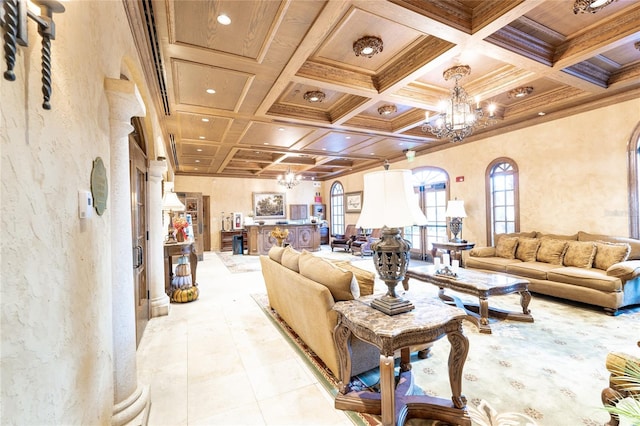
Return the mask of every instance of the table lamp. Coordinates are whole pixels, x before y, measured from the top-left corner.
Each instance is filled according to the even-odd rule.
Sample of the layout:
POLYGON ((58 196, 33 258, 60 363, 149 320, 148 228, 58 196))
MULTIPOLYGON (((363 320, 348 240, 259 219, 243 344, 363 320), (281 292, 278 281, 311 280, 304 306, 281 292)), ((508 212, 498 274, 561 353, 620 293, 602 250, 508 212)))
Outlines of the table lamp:
POLYGON ((426 225, 427 221, 418 204, 418 200, 414 191, 409 170, 388 170, 388 164, 385 164, 385 170, 364 175, 364 195, 362 211, 356 226, 364 228, 381 228, 381 239, 372 245, 373 259, 376 270, 389 289, 385 295, 373 300, 372 307, 388 315, 394 315, 413 310, 414 306, 411 302, 396 295, 395 288, 398 283, 403 280, 409 264, 409 254, 411 247, 411 243, 400 236, 400 227, 416 225, 426 225))
POLYGON ((162 209, 165 211, 169 211, 169 217, 168 234, 166 243, 177 243, 175 236, 175 230, 173 224, 173 216, 174 212, 183 211, 185 210, 185 206, 178 198, 174 191, 173 193, 173 187, 165 192, 162 203, 162 209))
POLYGON ((462 240, 456 236, 459 234, 461 235, 462 227, 462 219, 467 216, 464 206, 464 201, 455 199, 456 200, 449 200, 447 206, 445 213, 445 217, 450 217, 450 229, 454 237, 451 241, 452 242, 460 243, 462 240))

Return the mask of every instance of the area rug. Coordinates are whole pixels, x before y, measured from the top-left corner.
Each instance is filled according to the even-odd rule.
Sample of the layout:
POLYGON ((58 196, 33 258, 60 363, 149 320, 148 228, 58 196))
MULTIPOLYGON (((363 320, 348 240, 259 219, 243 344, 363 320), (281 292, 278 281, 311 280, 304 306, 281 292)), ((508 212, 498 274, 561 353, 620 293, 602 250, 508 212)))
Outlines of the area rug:
POLYGON ((261 270, 259 256, 253 256, 236 254, 232 254, 232 252, 216 252, 217 255, 229 271, 234 274, 239 273, 253 272, 261 270))
MULTIPOLYGON (((492 334, 480 334, 472 323, 464 321, 464 331, 470 342, 469 354, 465 364, 462 390, 468 401, 467 406, 474 425, 511 425, 534 426, 583 425, 592 426, 601 425, 608 421, 609 416, 602 406, 599 392, 608 385, 608 373, 605 367, 606 353, 613 351, 637 353, 636 343, 640 338, 640 307, 626 310, 616 317, 609 316, 599 309, 546 297, 534 295, 530 308, 535 319, 534 323, 491 320, 492 334)), ((431 357, 425 360, 412 359, 416 385, 427 395, 449 398, 451 394, 447 369, 449 346, 447 339, 442 339, 434 345, 431 357)), ((337 380, 322 362, 268 306, 266 295, 255 295, 254 299, 288 339, 308 361, 327 389, 334 397, 337 392, 337 380)), ((491 305, 512 309, 520 305, 516 295, 490 298, 491 305)), ((372 425, 379 424, 379 416, 350 414, 355 424, 372 425)), ((373 370, 358 378, 364 385, 376 387, 377 371, 373 370)), ((437 298, 437 287, 425 286, 419 290, 431 292, 437 298)), ((422 425, 435 423, 411 419, 409 424, 422 425)))

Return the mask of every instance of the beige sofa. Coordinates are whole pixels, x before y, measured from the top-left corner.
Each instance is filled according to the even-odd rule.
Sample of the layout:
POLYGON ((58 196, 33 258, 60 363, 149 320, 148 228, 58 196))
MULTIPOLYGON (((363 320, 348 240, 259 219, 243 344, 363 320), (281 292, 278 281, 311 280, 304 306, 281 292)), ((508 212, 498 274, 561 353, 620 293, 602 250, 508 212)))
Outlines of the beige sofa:
POLYGON ((525 278, 530 281, 529 291, 603 307, 608 314, 616 315, 619 308, 640 303, 640 240, 613 236, 592 234, 581 231, 572 235, 556 235, 537 232, 525 232, 497 235, 495 247, 477 247, 471 250, 465 260, 465 267, 505 273, 525 278))
MULTIPOLYGON (((284 248, 273 246, 267 255, 260 256, 261 265, 270 306, 320 358, 336 377, 340 377, 337 351, 333 339, 333 332, 337 322, 337 313, 331 309, 336 301, 352 299, 373 293, 374 281, 374 274, 356 267, 347 262, 331 262, 305 251, 300 253, 290 247, 284 248)), ((354 337, 351 342, 352 352, 352 369, 351 376, 367 371, 379 365, 380 353, 377 348, 354 337)))

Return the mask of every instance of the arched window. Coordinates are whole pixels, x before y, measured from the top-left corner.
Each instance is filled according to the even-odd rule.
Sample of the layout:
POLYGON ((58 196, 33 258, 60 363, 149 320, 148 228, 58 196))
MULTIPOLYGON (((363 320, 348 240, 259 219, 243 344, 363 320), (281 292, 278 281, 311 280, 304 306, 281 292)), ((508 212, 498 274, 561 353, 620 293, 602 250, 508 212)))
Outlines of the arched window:
POLYGON ((640 123, 636 126, 628 145, 628 170, 629 176, 628 180, 629 184, 629 227, 630 237, 638 239, 640 235, 640 173, 638 170, 640 163, 640 123))
POLYGON ((433 167, 423 167, 414 170, 412 178, 415 190, 419 193, 419 204, 428 221, 426 226, 418 226, 406 227, 404 231, 404 237, 412 243, 412 248, 411 252, 414 257, 426 260, 431 261, 431 242, 447 241, 447 226, 444 214, 448 197, 448 175, 444 170, 433 167))
POLYGON ((340 234, 344 234, 345 229, 344 192, 343 185, 339 182, 332 183, 330 194, 331 233, 333 235, 340 234))
POLYGON ((518 185, 518 172, 516 163, 512 160, 508 158, 500 158, 493 161, 489 166, 486 173, 487 203, 487 218, 488 222, 487 231, 487 240, 489 244, 494 245, 494 234, 519 232, 519 208, 518 185))

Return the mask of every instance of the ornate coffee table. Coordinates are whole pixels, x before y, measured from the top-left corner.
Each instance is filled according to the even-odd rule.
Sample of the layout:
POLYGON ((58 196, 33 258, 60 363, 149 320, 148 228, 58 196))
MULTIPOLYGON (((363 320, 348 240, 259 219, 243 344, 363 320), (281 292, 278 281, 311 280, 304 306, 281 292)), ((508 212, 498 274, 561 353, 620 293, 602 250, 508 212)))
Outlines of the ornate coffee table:
POLYGON ((418 417, 439 420, 450 424, 471 425, 471 421, 466 409, 466 398, 461 393, 463 367, 468 353, 468 339, 463 335, 462 322, 467 316, 466 312, 458 308, 444 304, 437 299, 424 294, 411 296, 415 309, 406 313, 390 316, 370 307, 371 301, 380 295, 372 295, 349 301, 337 302, 333 308, 338 314, 338 321, 334 334, 340 367, 340 378, 339 393, 336 397, 335 408, 381 415, 383 425, 402 425, 407 419, 418 417), (448 366, 452 396, 451 400, 423 395, 411 395, 413 386, 409 350, 410 346, 434 342, 446 335, 451 345, 448 366), (380 393, 350 389, 351 356, 350 339, 352 334, 364 341, 372 344, 380 350, 380 393), (400 377, 396 387, 394 373, 394 351, 401 349, 400 377))
POLYGON ((528 290, 528 280, 495 273, 491 273, 460 268, 456 277, 436 274, 435 266, 429 265, 409 269, 405 275, 404 286, 408 290, 408 280, 411 278, 439 286, 439 297, 443 300, 454 304, 468 312, 470 320, 476 323, 481 333, 492 333, 489 324, 489 316, 504 319, 529 322, 533 322, 534 320, 528 307, 532 296, 528 290), (516 293, 520 293, 520 301, 522 309, 522 313, 493 308, 489 307, 488 300, 490 296, 504 295, 516 293), (477 296, 480 304, 464 303, 457 297, 444 294, 445 288, 460 292, 477 296))

